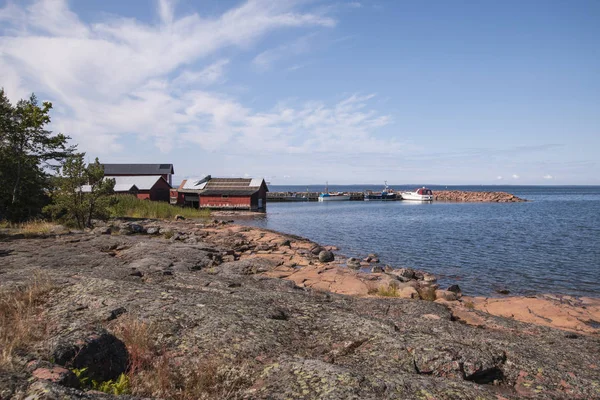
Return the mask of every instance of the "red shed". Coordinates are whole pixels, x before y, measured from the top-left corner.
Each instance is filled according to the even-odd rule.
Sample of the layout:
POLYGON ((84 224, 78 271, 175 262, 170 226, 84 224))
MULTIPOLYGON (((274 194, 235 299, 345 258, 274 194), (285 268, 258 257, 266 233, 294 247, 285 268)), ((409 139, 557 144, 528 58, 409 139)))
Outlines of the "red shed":
POLYGON ((266 209, 266 195, 268 188, 264 179, 236 178, 213 178, 207 175, 205 178, 197 179, 189 179, 180 186, 179 193, 183 193, 184 197, 183 200, 185 204, 201 208, 230 209, 239 209, 256 211, 266 209))

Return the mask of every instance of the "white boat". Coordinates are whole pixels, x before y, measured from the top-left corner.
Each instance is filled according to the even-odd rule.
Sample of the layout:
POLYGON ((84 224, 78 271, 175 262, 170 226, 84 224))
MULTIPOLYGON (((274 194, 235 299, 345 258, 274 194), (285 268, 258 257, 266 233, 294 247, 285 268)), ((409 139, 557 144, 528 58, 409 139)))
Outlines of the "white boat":
POLYGON ((402 200, 425 201, 433 201, 434 198, 433 193, 431 190, 425 187, 415 189, 415 190, 411 192, 402 192, 401 194, 402 200))
POLYGON ((325 192, 321 193, 318 198, 319 203, 320 202, 329 201, 346 201, 350 200, 350 196, 351 195, 340 192, 329 192, 328 185, 328 181, 326 184, 325 192))
POLYGON ((319 203, 320 202, 329 201, 346 201, 350 200, 350 195, 342 193, 343 192, 335 192, 331 193, 327 192, 328 193, 321 193, 318 198, 319 203))

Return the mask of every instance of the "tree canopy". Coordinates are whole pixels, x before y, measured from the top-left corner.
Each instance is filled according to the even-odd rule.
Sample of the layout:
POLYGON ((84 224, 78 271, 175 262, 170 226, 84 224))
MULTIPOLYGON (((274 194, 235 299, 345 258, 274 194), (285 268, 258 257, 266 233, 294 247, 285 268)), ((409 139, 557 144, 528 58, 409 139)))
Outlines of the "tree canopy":
POLYGON ((75 151, 75 146, 68 146, 69 137, 59 133, 55 134, 46 128, 50 122, 50 111, 53 105, 49 102, 44 102, 40 106, 35 95, 31 95, 29 99, 18 101, 14 106, 9 100, 4 90, 0 88, 0 183, 0 219, 7 219, 11 221, 20 221, 37 216, 49 200, 50 179, 52 171, 58 171, 61 163, 75 151))
POLYGON ((53 179, 55 183, 55 189, 52 193, 52 204, 46 208, 52 215, 56 219, 67 224, 74 224, 80 228, 91 227, 93 219, 107 219, 109 215, 108 207, 110 206, 111 196, 114 192, 115 179, 104 179, 104 170, 98 159, 86 166, 84 159, 84 153, 79 153, 68 157, 60 169, 60 174, 53 179))

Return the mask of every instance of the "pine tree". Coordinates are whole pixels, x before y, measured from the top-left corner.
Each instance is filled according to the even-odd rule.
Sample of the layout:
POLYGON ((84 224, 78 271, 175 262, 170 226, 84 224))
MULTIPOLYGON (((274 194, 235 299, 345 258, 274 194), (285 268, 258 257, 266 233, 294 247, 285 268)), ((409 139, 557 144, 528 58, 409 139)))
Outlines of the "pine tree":
POLYGON ((14 221, 19 221, 38 216, 44 206, 48 201, 48 191, 50 184, 50 172, 58 169, 59 163, 74 152, 76 146, 68 146, 67 142, 70 138, 62 134, 54 134, 46 128, 50 121, 49 113, 52 108, 52 104, 48 102, 39 105, 36 96, 32 94, 28 100, 21 100, 15 105, 11 104, 3 89, 0 89, 0 178, 3 182, 0 186, 0 219, 8 219, 14 221))
POLYGON ((98 159, 86 166, 84 159, 84 153, 79 153, 67 158, 61 168, 60 173, 54 180, 56 186, 52 194, 53 204, 45 208, 54 218, 68 225, 75 225, 80 228, 91 227, 93 219, 107 219, 109 215, 108 207, 110 206, 115 183, 114 179, 104 179, 104 170, 98 159))

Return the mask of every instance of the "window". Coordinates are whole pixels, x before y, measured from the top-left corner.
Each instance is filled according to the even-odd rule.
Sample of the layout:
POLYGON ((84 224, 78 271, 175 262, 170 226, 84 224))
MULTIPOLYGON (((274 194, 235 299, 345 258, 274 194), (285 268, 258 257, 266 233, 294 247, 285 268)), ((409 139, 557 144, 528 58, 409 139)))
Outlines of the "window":
POLYGON ((221 198, 226 199, 230 197, 227 195, 222 195, 221 198))

